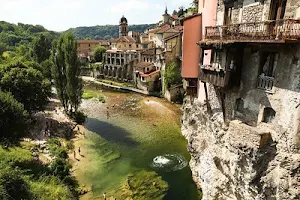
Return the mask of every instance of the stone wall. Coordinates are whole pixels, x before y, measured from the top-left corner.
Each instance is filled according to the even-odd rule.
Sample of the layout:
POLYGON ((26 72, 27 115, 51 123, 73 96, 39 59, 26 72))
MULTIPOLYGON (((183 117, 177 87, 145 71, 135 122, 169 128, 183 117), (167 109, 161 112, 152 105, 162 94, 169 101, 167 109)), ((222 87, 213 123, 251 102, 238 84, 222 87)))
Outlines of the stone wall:
POLYGON ((272 199, 281 200, 300 199, 300 113, 300 45, 295 46, 283 45, 275 46, 264 45, 256 46, 252 45, 245 48, 244 59, 244 65, 242 69, 241 83, 240 87, 225 91, 226 124, 224 123, 219 89, 209 85, 208 89, 209 105, 196 100, 191 103, 187 97, 183 107, 184 113, 182 119, 182 132, 188 141, 188 149, 192 157, 190 164, 194 178, 201 186, 204 200, 217 199, 234 200, 247 199, 267 200, 272 199), (259 67, 261 51, 269 50, 280 52, 275 74, 275 86, 274 93, 268 93, 262 90, 256 89, 257 78, 259 73, 259 67), (262 122, 262 116, 265 107, 272 107, 276 112, 275 118, 269 123, 262 122), (237 99, 242 99, 243 103, 237 108, 237 99))
POLYGON ((250 4, 249 6, 244 6, 242 10, 242 23, 251 22, 258 22, 262 21, 262 18, 264 6, 262 4, 258 3, 254 4, 250 4))

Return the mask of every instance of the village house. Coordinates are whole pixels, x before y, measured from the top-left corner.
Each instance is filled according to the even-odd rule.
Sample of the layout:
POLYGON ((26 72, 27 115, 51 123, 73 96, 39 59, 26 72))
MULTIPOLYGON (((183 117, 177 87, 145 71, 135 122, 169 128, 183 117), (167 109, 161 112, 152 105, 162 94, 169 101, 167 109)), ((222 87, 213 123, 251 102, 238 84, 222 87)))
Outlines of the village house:
POLYGON ((102 46, 109 50, 110 46, 110 45, 108 41, 104 40, 77 40, 77 53, 80 58, 86 58, 93 55, 94 49, 98 46, 102 46))

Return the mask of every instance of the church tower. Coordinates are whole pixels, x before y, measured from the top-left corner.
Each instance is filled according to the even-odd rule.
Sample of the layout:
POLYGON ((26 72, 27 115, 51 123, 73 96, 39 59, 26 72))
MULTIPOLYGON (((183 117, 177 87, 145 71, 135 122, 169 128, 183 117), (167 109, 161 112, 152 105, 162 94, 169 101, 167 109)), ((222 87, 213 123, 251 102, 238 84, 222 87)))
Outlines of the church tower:
POLYGON ((120 18, 119 27, 119 37, 123 36, 127 36, 128 34, 128 22, 127 20, 123 15, 121 19, 120 18))

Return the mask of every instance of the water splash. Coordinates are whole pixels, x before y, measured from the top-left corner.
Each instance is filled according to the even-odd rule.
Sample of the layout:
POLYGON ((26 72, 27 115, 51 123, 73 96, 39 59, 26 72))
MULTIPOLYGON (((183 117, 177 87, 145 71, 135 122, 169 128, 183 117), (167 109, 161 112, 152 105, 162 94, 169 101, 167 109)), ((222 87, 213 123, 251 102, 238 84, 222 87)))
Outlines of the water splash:
POLYGON ((156 170, 160 170, 168 172, 173 171, 178 171, 186 167, 188 163, 186 159, 182 155, 177 153, 172 153, 174 154, 167 154, 158 156, 154 158, 150 166, 154 169, 156 170))

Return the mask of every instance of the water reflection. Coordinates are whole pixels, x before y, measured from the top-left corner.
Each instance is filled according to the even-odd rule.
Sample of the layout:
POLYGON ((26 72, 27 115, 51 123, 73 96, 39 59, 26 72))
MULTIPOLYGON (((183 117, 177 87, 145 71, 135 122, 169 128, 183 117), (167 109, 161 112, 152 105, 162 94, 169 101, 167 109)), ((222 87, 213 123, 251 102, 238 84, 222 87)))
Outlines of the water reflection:
POLYGON ((119 127, 113 125, 109 123, 93 118, 88 118, 85 124, 85 128, 89 131, 94 132, 101 136, 104 139, 111 142, 126 146, 132 147, 136 147, 139 143, 134 140, 130 137, 131 134, 127 131, 119 127))

